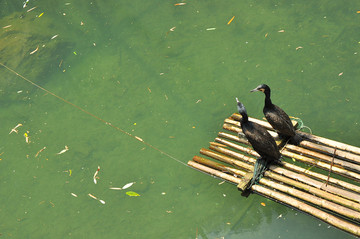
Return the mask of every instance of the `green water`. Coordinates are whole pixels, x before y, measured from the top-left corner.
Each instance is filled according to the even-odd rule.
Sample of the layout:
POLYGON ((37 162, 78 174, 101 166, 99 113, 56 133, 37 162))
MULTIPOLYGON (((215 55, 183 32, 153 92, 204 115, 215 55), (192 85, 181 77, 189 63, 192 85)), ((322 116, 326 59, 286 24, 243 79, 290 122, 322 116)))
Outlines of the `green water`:
MULTIPOLYGON (((248 92, 262 82, 272 86, 272 100, 291 115, 299 117, 318 135, 354 145, 360 146, 359 122, 360 28, 360 3, 356 1, 339 2, 329 1, 189 1, 183 6, 173 6, 177 1, 71 1, 30 1, 24 10, 21 1, 1 0, 0 5, 0 31, 4 32, 16 27, 20 29, 18 38, 7 40, 29 45, 27 51, 0 58, 3 64, 16 67, 16 71, 50 91, 112 124, 142 139, 185 163, 216 137, 224 119, 236 110, 235 96, 244 103, 250 116, 262 118, 263 94, 248 92), (18 39, 21 35, 29 37, 27 42, 18 39), (39 45, 39 51, 29 55, 39 45), (235 19, 227 25, 233 15, 235 19)), ((2 238, 197 238, 332 238, 352 238, 354 237, 312 217, 256 195, 243 198, 233 185, 227 184, 185 166, 28 83, 4 68, 0 67, 0 101, 1 105, 0 146, 0 232, 2 238), (121 187, 130 182, 136 182, 131 188, 121 191, 110 190, 109 187, 121 187), (97 166, 101 167, 97 185, 92 181, 97 166), (23 124, 18 134, 8 132, 19 123, 23 124), (138 197, 126 196, 125 191, 134 191, 142 196, 138 197), (89 193, 105 201, 105 205, 89 197, 89 193), (29 130, 30 143, 26 144, 24 134, 29 130), (67 152, 57 155, 66 146, 70 147, 67 152), (34 157, 43 147, 47 148, 34 157)))

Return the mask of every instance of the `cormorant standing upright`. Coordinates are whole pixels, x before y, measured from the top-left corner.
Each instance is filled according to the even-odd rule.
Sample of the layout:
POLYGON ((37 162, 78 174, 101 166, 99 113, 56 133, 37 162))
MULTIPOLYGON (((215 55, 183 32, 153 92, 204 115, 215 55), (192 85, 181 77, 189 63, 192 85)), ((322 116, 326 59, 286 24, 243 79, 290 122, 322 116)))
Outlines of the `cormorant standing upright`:
POLYGON ((236 98, 238 111, 242 118, 240 119, 241 127, 243 132, 255 151, 261 156, 257 160, 254 169, 254 175, 250 187, 259 177, 266 169, 269 163, 274 162, 279 162, 281 155, 274 139, 268 132, 265 128, 254 122, 249 121, 247 113, 245 108, 243 104, 236 98))
POLYGON ((297 145, 301 142, 302 138, 297 133, 296 135, 295 129, 289 117, 284 110, 277 106, 272 103, 270 96, 271 91, 269 86, 265 84, 262 84, 249 92, 262 91, 265 95, 265 104, 263 110, 264 115, 267 120, 275 130, 279 133, 280 137, 284 138, 289 140, 289 143, 297 145))

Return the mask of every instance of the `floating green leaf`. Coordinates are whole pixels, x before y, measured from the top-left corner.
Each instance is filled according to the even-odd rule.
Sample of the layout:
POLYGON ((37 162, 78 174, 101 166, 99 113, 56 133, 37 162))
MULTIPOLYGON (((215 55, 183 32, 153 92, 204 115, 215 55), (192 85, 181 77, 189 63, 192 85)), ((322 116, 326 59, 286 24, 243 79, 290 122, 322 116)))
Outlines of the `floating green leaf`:
POLYGON ((132 191, 129 191, 125 193, 129 196, 139 196, 141 195, 137 193, 132 191))

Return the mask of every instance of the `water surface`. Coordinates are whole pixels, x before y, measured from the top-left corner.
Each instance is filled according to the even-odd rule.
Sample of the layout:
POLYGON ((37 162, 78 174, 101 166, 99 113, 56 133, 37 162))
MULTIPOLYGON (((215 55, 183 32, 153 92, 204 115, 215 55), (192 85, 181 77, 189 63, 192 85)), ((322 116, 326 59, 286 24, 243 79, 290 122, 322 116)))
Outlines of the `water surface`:
POLYGON ((0 129, 0 184, 0 233, 7 238, 270 238, 352 238, 354 237, 312 217, 257 195, 242 197, 234 185, 227 184, 183 165, 213 140, 221 129, 223 120, 236 110, 235 96, 244 103, 250 116, 261 118, 264 95, 248 92, 262 82, 272 86, 272 100, 291 115, 299 117, 315 134, 360 147, 359 121, 360 90, 358 86, 360 45, 359 2, 350 0, 346 4, 330 1, 276 1, 268 4, 258 1, 186 1, 186 5, 176 7, 172 1, 58 1, 30 0, 25 9, 21 2, 5 1, 0 2, 0 27, 12 26, 0 29, 3 44, 11 44, 1 54, 0 61, 28 79, 113 125, 142 139, 180 161, 175 160, 34 86, 2 67, 0 79, 1 124, 0 129), (130 182, 137 182, 125 191, 111 191, 108 187, 120 187, 130 182), (97 166, 101 167, 97 185, 92 181, 97 166), (8 134, 18 123, 23 124, 18 133, 8 134), (124 193, 131 190, 142 196, 130 197, 124 193), (105 205, 89 197, 89 193, 105 201, 105 205), (30 136, 30 144, 25 143, 24 132, 30 136), (70 147, 67 152, 57 155, 66 146, 70 147), (34 157, 43 147, 47 148, 34 157), (227 24, 234 15, 234 20, 227 24))

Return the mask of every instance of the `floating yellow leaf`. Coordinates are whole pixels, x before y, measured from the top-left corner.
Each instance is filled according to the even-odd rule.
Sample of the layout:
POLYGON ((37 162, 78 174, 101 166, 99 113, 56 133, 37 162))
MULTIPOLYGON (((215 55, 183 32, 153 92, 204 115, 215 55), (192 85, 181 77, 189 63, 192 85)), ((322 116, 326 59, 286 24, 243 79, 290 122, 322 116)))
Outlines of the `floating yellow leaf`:
POLYGON ((227 24, 229 25, 234 19, 235 17, 234 15, 228 22, 227 24))
POLYGON ((267 205, 263 202, 261 202, 261 205, 265 207, 267 205))
POLYGON ((137 193, 132 191, 129 191, 125 193, 129 196, 139 196, 141 195, 137 193))

